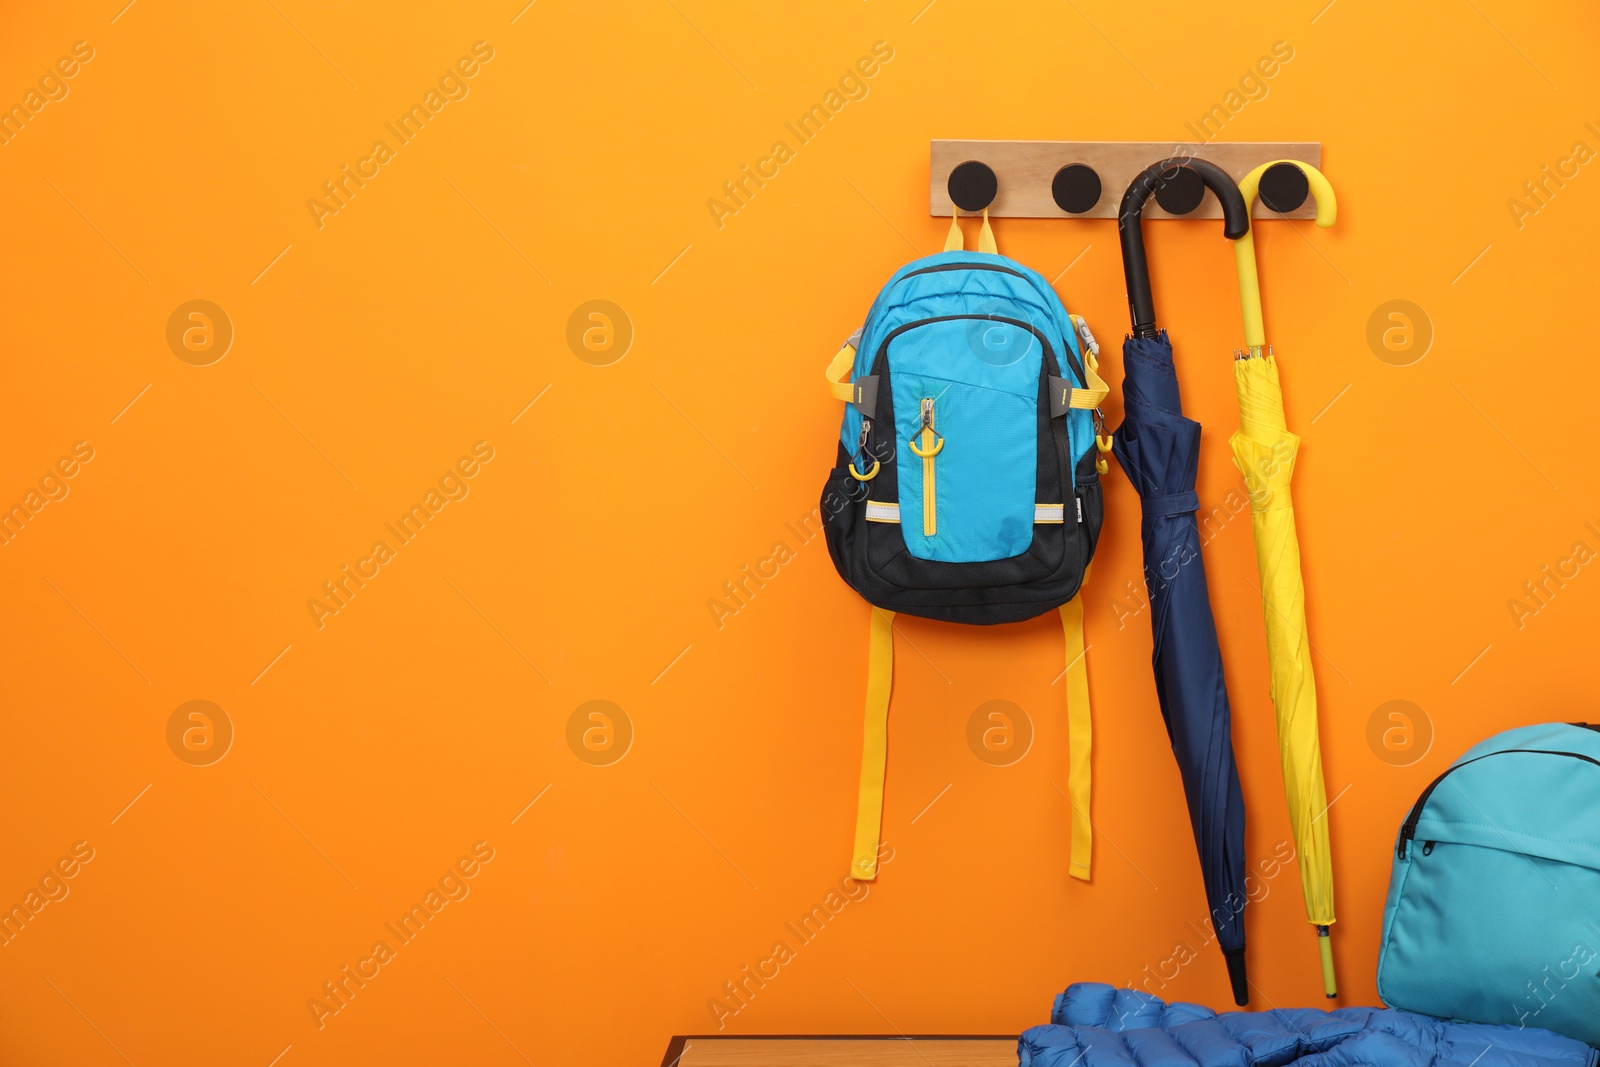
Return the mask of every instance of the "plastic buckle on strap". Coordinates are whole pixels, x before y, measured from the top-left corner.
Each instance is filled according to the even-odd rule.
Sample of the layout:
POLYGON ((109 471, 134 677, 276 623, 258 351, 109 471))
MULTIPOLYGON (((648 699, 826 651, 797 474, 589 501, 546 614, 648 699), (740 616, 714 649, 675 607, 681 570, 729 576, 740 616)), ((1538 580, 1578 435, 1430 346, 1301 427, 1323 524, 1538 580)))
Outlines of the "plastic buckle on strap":
POLYGON ((1081 316, 1071 315, 1070 317, 1076 328, 1087 350, 1092 356, 1097 358, 1100 352, 1100 348, 1085 319, 1081 316))

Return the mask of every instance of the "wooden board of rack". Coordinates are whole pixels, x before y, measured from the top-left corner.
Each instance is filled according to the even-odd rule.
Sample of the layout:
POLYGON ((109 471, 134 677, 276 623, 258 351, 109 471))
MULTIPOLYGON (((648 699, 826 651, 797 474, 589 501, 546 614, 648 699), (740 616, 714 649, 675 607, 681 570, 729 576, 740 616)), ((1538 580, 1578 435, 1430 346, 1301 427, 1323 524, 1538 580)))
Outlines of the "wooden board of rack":
MULTIPOLYGON (((1289 158, 1321 167, 1321 143, 1273 142, 1186 144, 1171 142, 1126 142, 933 140, 930 145, 930 215, 951 216, 954 206, 947 191, 950 172, 963 162, 976 159, 995 171, 999 190, 988 211, 992 217, 1115 218, 1124 191, 1144 168, 1165 158, 1193 156, 1213 162, 1238 180, 1262 163, 1289 158), (1059 169, 1076 162, 1094 168, 1103 188, 1097 204, 1081 214, 1068 214, 1052 198, 1052 182, 1059 169)), ((1221 219, 1220 204, 1208 190, 1198 208, 1179 217, 1164 211, 1152 197, 1143 215, 1152 219, 1221 219)), ((1302 206, 1280 217, 1314 218, 1314 202, 1308 197, 1302 206)))

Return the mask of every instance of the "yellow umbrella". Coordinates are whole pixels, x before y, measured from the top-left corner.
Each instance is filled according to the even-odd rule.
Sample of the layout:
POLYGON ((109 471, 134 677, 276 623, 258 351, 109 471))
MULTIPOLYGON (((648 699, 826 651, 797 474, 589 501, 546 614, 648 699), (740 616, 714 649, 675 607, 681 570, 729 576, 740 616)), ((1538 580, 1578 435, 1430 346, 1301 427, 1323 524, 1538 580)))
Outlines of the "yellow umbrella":
MULTIPOLYGON (((1241 427, 1230 439, 1236 464, 1245 478, 1252 509, 1252 523, 1264 606, 1272 699, 1275 709, 1283 774, 1308 920, 1317 926, 1325 991, 1329 999, 1337 995, 1329 933, 1334 916, 1326 795, 1321 759, 1315 684, 1306 629, 1305 593, 1290 486, 1299 440, 1286 426, 1277 362, 1265 342, 1252 233, 1234 242, 1247 349, 1237 354, 1234 364, 1241 427)), ((1239 184, 1247 207, 1253 203, 1263 173, 1278 163, 1291 163, 1304 173, 1316 203, 1316 223, 1323 228, 1335 222, 1336 206, 1332 187, 1316 168, 1294 160, 1280 160, 1257 167, 1239 184)))

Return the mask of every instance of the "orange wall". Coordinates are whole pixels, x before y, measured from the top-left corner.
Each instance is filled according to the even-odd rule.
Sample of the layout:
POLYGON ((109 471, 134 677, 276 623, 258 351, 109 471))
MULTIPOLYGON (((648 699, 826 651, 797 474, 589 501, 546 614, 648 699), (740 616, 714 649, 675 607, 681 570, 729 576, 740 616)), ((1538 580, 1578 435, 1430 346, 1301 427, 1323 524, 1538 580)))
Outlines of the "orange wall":
MULTIPOLYGON (((1072 980, 1135 981, 1196 937, 1206 906, 1150 679, 1148 622, 1116 607, 1140 574, 1137 501, 1115 467, 1088 606, 1099 844, 1093 885, 1068 880, 1060 632, 1052 618, 987 630, 901 620, 881 880, 803 947, 785 930, 845 873, 858 767, 867 609, 792 524, 814 509, 840 417, 819 372, 892 269, 941 246, 945 223, 925 214, 930 137, 1181 139, 1280 40, 1294 55, 1222 129, 1223 140, 1319 139, 1341 206, 1335 230, 1267 221, 1258 228, 1267 313, 1303 450, 1297 485, 1332 809, 1345 1003, 1370 1003, 1390 840, 1420 786, 1472 741, 1522 722, 1594 718, 1593 647, 1600 580, 1588 563, 1534 613, 1507 606, 1543 568, 1599 546, 1600 482, 1593 459, 1597 365, 1588 336, 1600 176, 1583 165, 1539 205, 1522 189, 1549 165, 1600 150, 1594 11, 1586 5, 1180 4, 907 2, 534 4, 196 3, 8 5, 0 40, 0 102, 20 101, 77 41, 93 53, 0 151, 7 219, 0 282, 0 504, 22 503, 61 457, 93 450, 0 554, 5 753, 0 903, 63 887, 0 952, 0 1061, 83 1063, 654 1063, 670 1034, 714 1029, 709 1000, 783 938, 796 956, 730 1020, 728 1032, 1012 1032, 1046 1019, 1052 995, 1072 980), (1026 708, 1037 734, 1027 758, 1000 769, 974 758, 964 736, 973 709, 997 698, 1026 708), (568 349, 568 316, 596 298, 624 308, 634 335, 621 361, 596 367, 568 349), (191 299, 220 306, 235 334, 221 361, 192 366, 168 347, 168 318, 191 299), (1368 347, 1369 317, 1396 298, 1421 306, 1434 335, 1422 360, 1396 367, 1368 347), (894 54, 816 140, 798 147, 785 128, 881 40, 894 54), (632 749, 608 767, 578 760, 568 718, 591 699, 624 708, 632 749), (479 42, 485 61, 409 145, 385 130, 479 42), (1409 766, 1368 742, 1375 710, 1410 700, 1435 736, 1409 766), (719 226, 706 201, 781 138, 798 150, 763 190, 719 226), (321 1028, 307 1002, 382 939, 394 956, 321 1028), (382 539, 394 552, 345 608, 318 618, 306 603, 382 539), (410 945, 385 929, 462 860, 474 874, 410 945), (707 602, 782 542, 794 556, 738 614, 718 620, 707 602), (411 544, 385 529, 465 457, 473 473, 411 544), (393 154, 337 214, 306 206, 381 139, 393 154), (175 709, 197 699, 223 709, 232 746, 206 748, 175 709)), ((1209 432, 1199 489, 1209 507, 1239 485, 1225 441, 1236 419, 1228 354, 1241 338, 1231 260, 1215 222, 1148 226, 1159 314, 1176 331, 1186 402, 1209 432)), ((1206 547, 1257 863, 1287 838, 1248 522, 1236 521, 1206 547)), ((1110 221, 1000 221, 1001 249, 1041 270, 1109 342, 1127 328, 1116 233, 1110 221)), ((1321 1003, 1314 949, 1292 868, 1267 881, 1248 922, 1259 1007, 1321 1003)), ((1207 947, 1158 991, 1221 1006, 1228 997, 1220 958, 1207 947)))

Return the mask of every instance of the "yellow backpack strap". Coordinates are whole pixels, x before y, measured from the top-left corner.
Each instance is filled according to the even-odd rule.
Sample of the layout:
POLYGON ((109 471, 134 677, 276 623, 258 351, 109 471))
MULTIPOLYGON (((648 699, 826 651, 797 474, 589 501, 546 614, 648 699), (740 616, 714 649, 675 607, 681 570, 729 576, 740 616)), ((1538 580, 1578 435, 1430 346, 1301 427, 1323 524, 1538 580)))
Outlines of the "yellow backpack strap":
MULTIPOLYGON (((998 255, 997 243, 989 219, 987 207, 982 214, 982 223, 979 234, 978 251, 998 255)), ((951 225, 942 251, 964 251, 964 238, 959 223, 959 209, 953 209, 951 225)))
POLYGON ((952 222, 946 238, 943 251, 964 251, 964 237, 959 224, 959 210, 953 210, 952 217, 952 222))
POLYGON ((1081 880, 1090 879, 1093 829, 1090 817, 1092 724, 1083 629, 1083 606, 1081 593, 1059 609, 1065 633, 1066 685, 1070 766, 1067 795, 1073 810, 1069 874, 1081 880))
POLYGON ((854 399, 851 375, 856 355, 856 349, 852 344, 846 343, 830 362, 825 372, 830 392, 835 398, 848 403, 854 399))
POLYGON ((893 612, 872 607, 869 643, 868 675, 860 785, 851 877, 862 882, 876 880, 886 766, 887 723, 893 672, 893 612))

